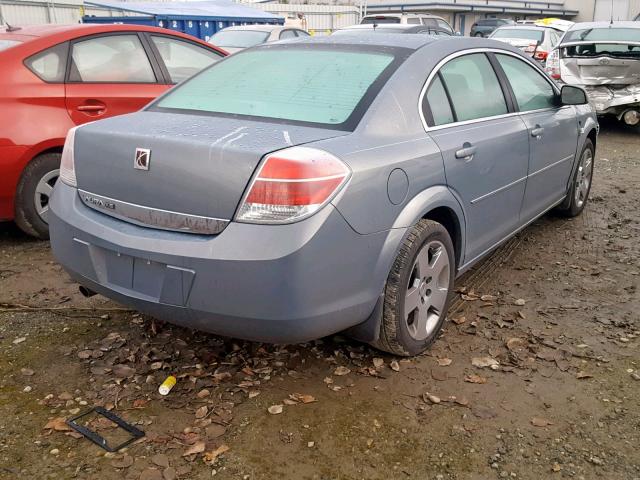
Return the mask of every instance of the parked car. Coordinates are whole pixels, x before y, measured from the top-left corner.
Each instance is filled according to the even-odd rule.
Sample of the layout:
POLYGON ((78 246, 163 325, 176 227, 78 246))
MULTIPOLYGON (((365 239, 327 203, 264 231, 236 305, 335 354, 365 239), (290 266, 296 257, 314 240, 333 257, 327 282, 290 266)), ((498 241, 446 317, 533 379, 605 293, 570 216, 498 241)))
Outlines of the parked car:
POLYGON ((506 26, 498 28, 491 34, 489 38, 508 43, 520 49, 537 60, 544 64, 549 54, 558 43, 563 34, 554 28, 534 25, 530 26, 517 26, 506 26))
POLYGON ((453 34, 448 30, 437 26, 421 25, 399 24, 384 24, 380 25, 374 24, 359 24, 337 30, 332 33, 332 35, 357 34, 369 35, 373 33, 412 34, 421 34, 450 36, 453 34))
POLYGON ((576 23, 565 35, 560 43, 550 56, 546 67, 551 76, 561 83, 584 87, 599 116, 614 116, 628 126, 640 132, 640 25, 636 22, 597 22, 597 23, 576 23))
POLYGON ((398 24, 421 25, 425 25, 435 27, 439 27, 447 31, 452 35, 454 34, 454 30, 446 20, 438 16, 426 14, 388 13, 390 14, 381 14, 367 15, 363 17, 360 23, 363 24, 374 24, 378 25, 385 24, 398 24))
POLYGON ((217 46, 232 54, 244 49, 268 42, 285 39, 310 36, 308 32, 299 28, 280 25, 247 25, 245 26, 236 26, 228 27, 214 34, 209 40, 212 44, 217 46))
POLYGON ((494 248, 553 207, 569 217, 582 213, 589 195, 597 130, 596 118, 581 88, 566 85, 561 91, 537 64, 513 47, 495 41, 423 35, 385 35, 332 36, 254 47, 219 62, 159 98, 140 112, 74 128, 66 139, 61 174, 52 202, 51 241, 54 255, 87 293, 97 292, 162 319, 224 335, 268 342, 300 342, 342 331, 396 355, 418 355, 435 340, 445 318, 456 278, 494 248))
POLYGON ((470 36, 475 37, 489 37, 497 28, 508 25, 515 25, 515 22, 513 20, 509 19, 487 18, 489 19, 482 19, 473 24, 470 31, 470 36))
POLYGON ((58 177, 60 157, 67 132, 71 127, 96 120, 137 110, 174 84, 183 80, 226 55, 223 51, 187 35, 155 27, 112 25, 80 25, 60 26, 48 25, 4 29, 0 30, 0 63, 3 73, 0 77, 0 194, 0 220, 14 220, 23 231, 38 238, 47 238, 50 193, 58 177))

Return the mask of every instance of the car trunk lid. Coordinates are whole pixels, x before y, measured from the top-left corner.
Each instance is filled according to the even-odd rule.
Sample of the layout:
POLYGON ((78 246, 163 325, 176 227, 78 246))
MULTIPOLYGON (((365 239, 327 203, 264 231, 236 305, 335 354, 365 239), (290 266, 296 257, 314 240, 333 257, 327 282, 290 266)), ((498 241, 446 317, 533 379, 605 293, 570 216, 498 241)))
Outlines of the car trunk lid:
POLYGON ((617 44, 613 45, 596 43, 586 43, 582 42, 578 44, 564 44, 560 46, 561 52, 560 68, 562 80, 566 83, 586 86, 609 85, 632 85, 640 83, 640 58, 631 58, 632 54, 626 55, 622 52, 607 54, 605 49, 614 49, 618 50, 630 47, 640 48, 634 44, 625 45, 617 44), (594 53, 588 55, 590 51, 594 53))
POLYGON ((227 117, 151 112, 139 112, 84 126, 77 131, 75 142, 75 167, 79 190, 85 194, 83 200, 87 205, 122 219, 126 214, 118 214, 118 208, 129 211, 138 207, 144 208, 131 217, 131 222, 155 227, 190 231, 188 223, 199 218, 231 220, 245 189, 262 157, 267 153, 288 147, 346 134, 344 131, 247 120, 227 117), (175 229, 176 215, 186 224, 175 229), (173 214, 173 222, 166 223, 166 214, 173 214))

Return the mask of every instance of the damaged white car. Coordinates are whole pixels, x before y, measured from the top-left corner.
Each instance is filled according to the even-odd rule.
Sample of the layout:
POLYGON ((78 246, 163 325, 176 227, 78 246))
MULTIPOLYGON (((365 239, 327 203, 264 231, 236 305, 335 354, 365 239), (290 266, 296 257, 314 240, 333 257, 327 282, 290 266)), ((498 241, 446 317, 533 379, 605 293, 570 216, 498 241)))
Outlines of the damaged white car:
POLYGON ((576 24, 566 32, 560 43, 547 59, 546 70, 556 80, 562 83, 581 86, 587 91, 590 101, 599 116, 612 115, 627 125, 640 131, 640 24, 636 22, 599 22, 576 24))

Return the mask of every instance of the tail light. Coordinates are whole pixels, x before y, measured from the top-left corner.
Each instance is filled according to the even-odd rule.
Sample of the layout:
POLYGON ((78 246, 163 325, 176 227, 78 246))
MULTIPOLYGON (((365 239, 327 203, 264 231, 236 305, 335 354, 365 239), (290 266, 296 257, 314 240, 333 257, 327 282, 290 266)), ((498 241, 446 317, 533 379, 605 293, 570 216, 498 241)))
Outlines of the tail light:
POLYGON ((236 217, 236 221, 252 223, 290 223, 312 215, 326 205, 347 181, 351 172, 343 162, 328 152, 309 147, 292 147, 267 155, 264 159, 242 202, 236 217))
POLYGON ((66 184, 73 187, 77 187, 77 182, 75 173, 74 154, 75 133, 78 127, 73 127, 68 131, 63 150, 60 169, 60 180, 66 184))
POLYGON ((534 55, 535 60, 544 61, 547 59, 549 52, 542 50, 537 50, 534 55))
POLYGON ((561 80, 560 63, 560 53, 558 49, 555 49, 548 55, 545 70, 554 80, 561 80))

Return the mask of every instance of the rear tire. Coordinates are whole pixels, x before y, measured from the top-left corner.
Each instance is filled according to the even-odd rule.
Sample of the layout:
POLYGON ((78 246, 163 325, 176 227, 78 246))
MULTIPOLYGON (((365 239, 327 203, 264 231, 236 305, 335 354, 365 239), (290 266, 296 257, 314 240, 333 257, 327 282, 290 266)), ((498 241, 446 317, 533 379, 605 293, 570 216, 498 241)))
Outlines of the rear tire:
POLYGON ((19 228, 27 234, 40 239, 49 239, 48 221, 49 209, 49 202, 54 185, 58 178, 60 165, 61 153, 46 153, 35 158, 25 167, 18 185, 16 194, 15 221, 19 228))
POLYGON ((450 304, 455 275, 455 255, 452 241, 446 229, 439 223, 429 220, 420 220, 412 229, 402 245, 387 280, 384 295, 383 317, 380 328, 379 339, 372 344, 377 348, 399 356, 413 356, 424 352, 435 340, 442 327, 450 304))
POLYGON ((476 37, 482 38, 485 36, 481 33, 479 32, 474 35, 476 37))
POLYGON ((567 200, 560 205, 556 210, 562 215, 568 217, 574 217, 580 215, 584 209, 587 203, 592 183, 595 154, 595 149, 591 140, 587 139, 579 158, 579 162, 573 177, 567 200))

